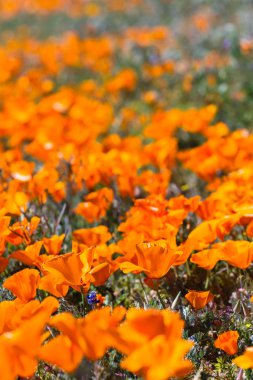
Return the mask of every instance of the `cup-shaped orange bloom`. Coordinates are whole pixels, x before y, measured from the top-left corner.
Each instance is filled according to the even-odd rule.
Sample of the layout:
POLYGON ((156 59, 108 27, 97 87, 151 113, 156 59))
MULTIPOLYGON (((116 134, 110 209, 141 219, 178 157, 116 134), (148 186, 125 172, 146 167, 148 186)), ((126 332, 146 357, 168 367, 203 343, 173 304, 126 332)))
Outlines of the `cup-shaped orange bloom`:
POLYGON ((155 278, 159 278, 164 276, 175 263, 178 257, 182 253, 179 249, 171 248, 169 242, 162 240, 158 240, 160 241, 149 243, 142 243, 137 245, 137 250, 138 264, 142 267, 146 268, 148 277, 155 278))
POLYGON ((191 260, 190 261, 207 270, 213 269, 217 262, 220 260, 228 262, 231 265, 243 269, 247 268, 253 260, 253 243, 246 241, 239 241, 227 240, 227 241, 214 244, 211 249, 206 249, 192 255, 191 260))
POLYGON ((4 287, 8 289, 14 294, 15 294, 17 298, 24 302, 27 302, 35 298, 36 294, 36 290, 39 282, 40 276, 39 271, 35 269, 29 269, 27 268, 16 273, 10 277, 7 278, 3 284, 4 287))
POLYGON ((252 242, 244 241, 227 241, 224 245, 224 246, 222 250, 222 260, 226 261, 230 264, 236 267, 243 269, 247 268, 252 263, 253 259, 253 244, 252 242))
POLYGON ((47 344, 41 347, 39 356, 41 360, 51 363, 61 369, 68 372, 72 372, 77 368, 81 361, 83 356, 82 351, 78 345, 76 345, 70 337, 66 335, 59 335, 47 344))
POLYGON ((106 242, 111 238, 111 235, 106 226, 102 226, 86 229, 85 228, 76 230, 73 233, 73 237, 80 243, 86 244, 88 246, 93 246, 105 243, 106 242))
POLYGON ((147 310, 130 309, 127 314, 127 318, 119 328, 120 338, 116 344, 116 348, 120 351, 124 353, 126 357, 121 364, 122 367, 143 377, 148 380, 165 380, 174 377, 183 377, 191 371, 192 365, 189 360, 183 359, 194 343, 182 339, 182 332, 184 323, 180 318, 179 314, 168 310, 157 310, 153 309, 147 310))
POLYGON ((237 343, 239 336, 238 332, 236 331, 232 331, 232 330, 223 333, 219 335, 217 339, 215 340, 214 345, 215 347, 220 349, 226 352, 227 354, 232 355, 236 354, 238 350, 238 346, 237 343))
POLYGON ((96 286, 102 285, 108 278, 111 273, 112 269, 108 262, 98 263, 94 262, 94 249, 86 247, 82 252, 74 253, 69 253, 57 256, 54 257, 43 264, 42 269, 44 276, 40 281, 39 288, 45 290, 58 297, 61 296, 65 296, 70 286, 78 291, 89 288, 91 282, 96 286))
POLYGON ((40 255, 41 248, 43 244, 41 241, 38 241, 33 244, 29 245, 23 250, 18 250, 13 252, 10 256, 10 258, 13 258, 20 261, 25 264, 29 266, 37 266, 39 269, 45 259, 48 259, 48 255, 40 255))
POLYGON ((54 255, 58 255, 61 249, 62 244, 65 237, 65 234, 63 234, 59 236, 57 235, 53 235, 52 237, 43 239, 43 244, 48 254, 54 255))
POLYGON ((32 300, 26 303, 24 303, 18 299, 10 301, 4 301, 0 303, 0 334, 10 331, 14 330, 24 323, 25 321, 29 320, 34 316, 41 313, 42 311, 47 313, 49 315, 56 311, 59 305, 57 299, 49 296, 44 299, 41 303, 37 300, 32 300))
POLYGON ((39 218, 35 216, 33 217, 32 217, 30 222, 25 218, 20 222, 18 222, 12 225, 9 229, 11 231, 8 235, 6 239, 7 239, 7 241, 14 245, 22 244, 24 242, 27 244, 31 244, 31 237, 37 228, 40 222, 40 218, 39 218))
POLYGON ((167 380, 167 379, 183 377, 192 371, 192 365, 190 361, 183 358, 192 347, 192 343, 188 341, 178 340, 169 345, 168 342, 167 337, 159 335, 145 345, 142 346, 120 364, 122 367, 135 373, 143 374, 143 378, 149 380, 157 379, 158 380, 167 380))
MULTIPOLYGON (((15 380, 18 376, 23 377, 29 377, 33 375, 37 366, 37 359, 42 340, 43 340, 43 330, 46 323, 48 322, 51 312, 55 310, 55 305, 52 307, 52 301, 49 308, 39 307, 34 314, 30 314, 30 317, 18 324, 18 327, 11 330, 5 330, 0 337, 0 356, 1 360, 0 373, 0 378, 7 380, 15 380)), ((27 304, 23 307, 26 308, 27 304)))
POLYGON ((209 270, 213 269, 221 257, 221 253, 219 248, 215 248, 221 243, 217 243, 219 244, 213 246, 213 248, 202 250, 201 251, 197 253, 192 255, 190 261, 195 264, 207 270, 209 270))
POLYGON ((56 296, 65 296, 70 286, 71 286, 77 289, 80 289, 82 282, 81 278, 83 269, 89 268, 88 262, 86 268, 84 268, 84 265, 81 259, 81 253, 76 254, 72 253, 67 253, 67 254, 56 256, 42 266, 42 271, 44 275, 40 281, 39 288, 47 291, 56 296))
POLYGON ((246 369, 253 368, 253 346, 251 347, 246 348, 245 352, 241 355, 234 359, 233 362, 234 363, 239 367, 243 369, 246 369))
POLYGON ((197 250, 202 250, 207 248, 217 237, 222 238, 231 231, 235 224, 239 222, 240 216, 236 215, 231 215, 208 221, 205 221, 198 225, 189 235, 184 245, 184 250, 187 257, 189 256, 192 251, 197 250))
POLYGON ((205 307, 209 302, 213 300, 214 296, 213 295, 210 291, 198 291, 190 290, 185 296, 185 297, 196 310, 201 309, 205 307))
POLYGON ((136 273, 144 272, 148 277, 153 278, 160 278, 166 275, 169 270, 176 262, 182 253, 179 249, 175 248, 171 248, 167 240, 159 240, 153 242, 145 243, 141 243, 136 245, 137 251, 136 250, 137 265, 133 262, 128 262, 126 261, 120 264, 120 268, 123 272, 127 273, 131 272, 136 273))

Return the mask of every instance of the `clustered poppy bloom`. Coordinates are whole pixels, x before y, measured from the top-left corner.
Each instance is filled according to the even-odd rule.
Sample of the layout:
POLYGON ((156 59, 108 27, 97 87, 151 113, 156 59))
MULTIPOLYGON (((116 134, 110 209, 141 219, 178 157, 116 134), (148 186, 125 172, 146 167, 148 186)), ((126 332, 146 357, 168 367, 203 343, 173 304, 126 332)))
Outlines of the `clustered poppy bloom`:
POLYGON ((146 379, 151 379, 155 376, 161 380, 176 376, 183 376, 191 371, 192 365, 189 360, 184 359, 185 355, 194 343, 182 339, 182 334, 183 322, 177 313, 167 311, 130 309, 127 313, 126 320, 119 324, 125 313, 125 308, 117 308, 111 315, 108 307, 91 312, 86 318, 75 320, 70 314, 64 313, 51 318, 50 325, 60 330, 61 334, 54 338, 43 346, 40 352, 40 357, 47 362, 55 364, 66 371, 70 371, 74 369, 80 361, 83 355, 94 360, 100 358, 105 352, 108 347, 114 347, 125 354, 125 358, 121 364, 122 367, 138 374, 142 374, 146 379), (95 341, 97 336, 99 341, 95 341), (63 355, 59 354, 63 351, 63 355), (173 356, 170 352, 174 352, 173 356))
MULTIPOLYGON (((89 20, 81 32, 67 30, 61 34, 38 40, 28 29, 1 36, 0 55, 0 273, 3 277, 3 296, 0 307, 0 379, 9 380, 34 376, 39 360, 67 372, 74 372, 84 359, 92 361, 100 360, 112 347, 122 355, 121 368, 147 380, 162 380, 189 375, 194 368, 187 356, 193 345, 192 341, 182 338, 189 332, 179 314, 171 310, 180 299, 181 288, 173 303, 168 285, 168 296, 158 292, 166 284, 171 284, 174 292, 179 282, 182 289, 188 278, 185 269, 198 266, 206 271, 214 271, 221 265, 221 273, 234 267, 245 270, 253 263, 253 198, 252 133, 243 129, 232 132, 224 122, 214 121, 218 110, 215 104, 181 109, 168 107, 164 84, 168 78, 181 77, 183 94, 191 93, 195 76, 207 72, 207 85, 214 86, 217 80, 212 69, 225 68, 231 64, 230 54, 213 52, 197 60, 187 57, 187 65, 183 60, 184 54, 167 25, 125 27, 119 31, 101 32, 98 20, 106 9, 117 19, 119 13, 130 15, 136 10, 144 16, 151 11, 142 0, 119 1, 47 0, 0 0, 0 21, 13 20, 22 13, 44 18, 59 13, 89 20), (182 170, 189 170, 202 180, 207 196, 195 195, 191 183, 174 183, 176 174, 182 170), (126 283, 130 296, 139 280, 144 297, 140 296, 142 308, 134 307, 131 299, 125 301, 122 288, 126 283), (184 137, 190 141, 197 136, 198 142, 184 147, 184 137), (147 296, 145 283, 153 289, 147 296), (178 54, 171 54, 171 48, 178 50, 178 54), (174 57, 182 55, 182 63, 174 57), (132 65, 131 56, 138 58, 132 65), (129 308, 115 306, 122 303, 129 308), (239 229, 240 236, 233 233, 239 229)), ((185 297, 191 306, 186 309, 194 316, 204 313, 205 306, 215 308, 220 296, 212 293, 214 287, 210 285, 210 291, 189 290, 185 297)), ((232 330, 219 334, 213 345, 229 355, 237 354, 239 333, 232 330)), ((215 17, 196 12, 188 18, 193 29, 204 35, 212 28, 215 17)), ((233 361, 244 369, 252 367, 252 347, 233 361)), ((241 40, 240 44, 241 54, 249 56, 253 49, 253 42, 241 40)))

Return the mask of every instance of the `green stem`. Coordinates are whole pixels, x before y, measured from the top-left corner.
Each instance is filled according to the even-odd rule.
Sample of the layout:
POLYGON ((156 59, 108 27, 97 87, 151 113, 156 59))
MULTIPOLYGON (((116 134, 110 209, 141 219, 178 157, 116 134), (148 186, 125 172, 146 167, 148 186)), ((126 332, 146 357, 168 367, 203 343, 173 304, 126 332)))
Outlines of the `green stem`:
POLYGON ((161 296, 159 289, 157 288, 156 290, 158 298, 164 310, 165 308, 166 310, 166 306, 161 296))
POLYGON ((185 264, 186 264, 186 268, 187 274, 189 277, 191 274, 191 272, 188 260, 187 260, 185 264))
POLYGON ((81 291, 82 302, 83 312, 83 316, 85 316, 86 312, 86 300, 85 295, 83 291, 83 288, 81 291))
POLYGON ((139 280, 142 288, 145 300, 146 305, 148 306, 148 302, 149 304, 148 300, 144 285, 142 281, 141 275, 140 277, 139 275, 139 280))

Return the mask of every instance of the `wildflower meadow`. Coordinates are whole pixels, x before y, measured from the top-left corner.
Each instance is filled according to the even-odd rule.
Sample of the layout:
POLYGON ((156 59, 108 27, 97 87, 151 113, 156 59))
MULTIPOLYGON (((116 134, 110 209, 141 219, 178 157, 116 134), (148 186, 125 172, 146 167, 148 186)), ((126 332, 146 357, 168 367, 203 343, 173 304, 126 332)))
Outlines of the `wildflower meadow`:
POLYGON ((197 380, 253 380, 253 96, 253 1, 246 0, 0 0, 0 326, 0 380, 119 380, 123 379, 164 380, 174 379, 197 380))

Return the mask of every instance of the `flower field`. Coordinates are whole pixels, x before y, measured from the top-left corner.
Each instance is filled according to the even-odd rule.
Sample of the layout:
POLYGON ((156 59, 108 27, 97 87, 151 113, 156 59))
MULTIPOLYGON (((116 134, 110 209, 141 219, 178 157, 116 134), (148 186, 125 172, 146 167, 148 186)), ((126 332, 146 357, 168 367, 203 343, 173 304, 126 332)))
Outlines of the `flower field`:
POLYGON ((93 0, 0 0, 0 360, 0 380, 30 379, 93 380, 142 379, 146 380, 193 379, 253 380, 253 374, 253 80, 253 3, 249 0, 93 0))

